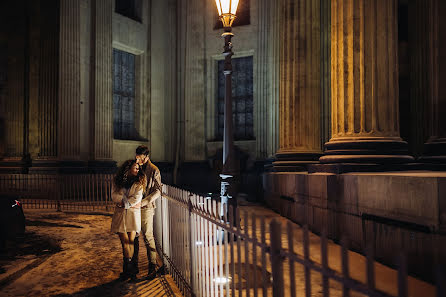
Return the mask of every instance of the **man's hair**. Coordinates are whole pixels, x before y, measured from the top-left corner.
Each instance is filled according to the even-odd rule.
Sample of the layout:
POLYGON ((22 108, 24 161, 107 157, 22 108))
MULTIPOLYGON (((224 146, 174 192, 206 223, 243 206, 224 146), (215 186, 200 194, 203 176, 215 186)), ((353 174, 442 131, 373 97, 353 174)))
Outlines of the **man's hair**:
POLYGON ((136 155, 145 155, 145 156, 149 155, 149 151, 150 152, 148 147, 143 145, 136 147, 136 155))

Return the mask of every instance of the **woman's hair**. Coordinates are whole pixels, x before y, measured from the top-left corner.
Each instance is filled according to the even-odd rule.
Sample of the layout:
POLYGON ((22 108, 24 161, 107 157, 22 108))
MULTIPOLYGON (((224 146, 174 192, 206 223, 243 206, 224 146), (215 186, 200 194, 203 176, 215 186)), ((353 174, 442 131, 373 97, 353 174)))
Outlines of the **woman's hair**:
POLYGON ((124 187, 133 185, 134 183, 138 183, 138 186, 144 189, 145 189, 147 182, 146 176, 142 170, 139 170, 137 176, 134 177, 130 175, 130 170, 132 166, 136 163, 136 160, 127 160, 120 166, 115 176, 113 181, 115 185, 118 189, 124 188, 124 187))

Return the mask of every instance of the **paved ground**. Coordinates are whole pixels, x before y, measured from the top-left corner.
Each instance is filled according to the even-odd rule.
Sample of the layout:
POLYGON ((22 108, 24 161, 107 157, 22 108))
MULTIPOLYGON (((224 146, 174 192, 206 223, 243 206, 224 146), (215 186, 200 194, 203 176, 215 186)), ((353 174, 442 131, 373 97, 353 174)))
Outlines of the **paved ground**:
MULTIPOLYGON (((117 236, 109 233, 111 218, 110 214, 89 214, 56 212, 52 210, 24 210, 27 220, 26 239, 16 246, 9 244, 8 253, 0 254, 0 296, 182 296, 169 275, 161 276, 150 282, 144 280, 141 272, 139 282, 135 284, 117 281, 122 265, 121 247, 117 236)), ((397 295, 397 272, 376 262, 376 284, 378 288, 395 296, 397 295)), ((284 225, 289 221, 269 209, 258 205, 246 204, 241 209, 265 218, 267 223, 274 219, 278 220, 284 225)), ((357 253, 349 252, 350 264, 350 274, 360 281, 365 282, 365 258, 357 253)), ((434 286, 409 277, 409 296, 435 296, 434 286)), ((329 242, 329 265, 333 270, 341 271, 340 256, 340 247, 333 242, 329 242)), ((310 258, 314 261, 320 263, 320 237, 310 233, 310 258)), ((304 269, 296 265, 295 275, 297 283, 298 296, 304 293, 304 269)), ((311 279, 312 287, 312 296, 321 296, 321 277, 314 272, 311 279)), ((293 245, 296 252, 302 254, 302 241, 300 226, 292 224, 296 231, 293 245)), ((335 282, 330 282, 330 296, 342 296, 342 285, 335 282)), ((140 271, 145 273, 147 265, 147 258, 142 245, 141 247, 140 271)), ((289 266, 285 265, 285 286, 289 288, 289 266)), ((256 236, 260 239, 260 224, 257 220, 256 236)), ((287 237, 282 235, 282 246, 288 246, 287 237)), ((253 296, 253 292, 243 290, 242 296, 253 296)), ((251 223, 246 224, 242 218, 242 227, 250 229, 251 223)), ((269 229, 266 227, 266 240, 270 238, 269 229)), ((245 253, 244 242, 241 246, 242 254, 245 253)), ((252 258, 252 249, 248 249, 248 252, 252 258)), ((258 296, 261 296, 261 290, 259 285, 258 296)), ((256 266, 261 265, 259 257, 256 266)), ((351 296, 361 296, 352 292, 351 296)), ((268 293, 272 287, 268 284, 268 293)))
POLYGON ((0 255, 0 296, 182 296, 169 275, 160 275, 155 279, 149 282, 143 278, 143 272, 147 273, 147 257, 142 245, 140 255, 140 269, 139 282, 134 284, 117 280, 122 267, 121 247, 117 236, 109 232, 111 218, 110 214, 88 214, 56 212, 52 210, 26 210, 25 213, 27 223, 25 240, 17 245, 10 243, 7 250, 0 255))

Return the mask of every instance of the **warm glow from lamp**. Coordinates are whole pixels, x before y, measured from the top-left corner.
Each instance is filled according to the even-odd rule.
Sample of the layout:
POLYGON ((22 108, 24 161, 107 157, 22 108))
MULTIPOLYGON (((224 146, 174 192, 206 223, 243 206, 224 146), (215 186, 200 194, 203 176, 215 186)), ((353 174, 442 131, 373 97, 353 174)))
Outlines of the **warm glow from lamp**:
POLYGON ((236 16, 237 7, 238 7, 239 0, 215 0, 219 15, 224 27, 231 27, 234 20, 236 16))

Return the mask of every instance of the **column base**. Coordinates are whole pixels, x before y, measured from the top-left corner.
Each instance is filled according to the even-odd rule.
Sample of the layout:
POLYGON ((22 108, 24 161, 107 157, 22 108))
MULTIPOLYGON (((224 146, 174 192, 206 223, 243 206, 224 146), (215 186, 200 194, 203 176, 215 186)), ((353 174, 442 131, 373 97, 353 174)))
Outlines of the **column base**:
POLYGON ((325 155, 318 160, 323 164, 342 163, 376 164, 405 164, 414 162, 414 158, 408 154, 407 143, 398 138, 394 139, 379 138, 377 139, 360 139, 332 140, 325 144, 325 155))
POLYGON ((422 164, 417 163, 395 164, 387 164, 365 163, 335 163, 333 164, 313 164, 308 166, 308 173, 328 173, 339 174, 353 172, 382 172, 399 171, 422 170, 426 170, 426 167, 422 164))
POLYGON ((106 160, 100 161, 97 160, 93 161, 89 161, 88 164, 88 171, 89 173, 102 174, 113 174, 115 173, 117 169, 117 165, 116 161, 110 160, 106 160))
POLYGON ((84 161, 70 160, 63 160, 58 162, 59 170, 58 168, 58 173, 65 174, 84 174, 88 173, 88 162, 84 161))
POLYGON ((30 161, 26 159, 22 158, 9 158, 1 160, 0 161, 0 174, 24 174, 28 173, 28 169, 30 165, 30 161))
POLYGON ((433 167, 437 167, 435 165, 439 165, 437 166, 445 168, 446 164, 446 139, 442 138, 444 139, 438 139, 434 141, 429 142, 424 144, 424 154, 419 159, 420 162, 430 165, 434 165, 433 167))
POLYGON ((293 152, 278 152, 275 157, 275 161, 272 162, 272 171, 279 172, 292 172, 307 171, 308 165, 312 164, 319 163, 319 159, 322 155, 322 153, 310 153, 312 152, 307 153, 293 152))
POLYGON ((32 163, 28 173, 31 174, 57 174, 59 169, 59 165, 57 160, 53 159, 34 159, 36 160, 32 160, 32 163))
POLYGON ((28 170, 28 174, 56 174, 60 173, 65 174, 80 174, 93 173, 98 174, 102 173, 107 174, 116 172, 116 162, 111 160, 103 161, 61 161, 54 159, 34 159, 32 163, 28 170))

